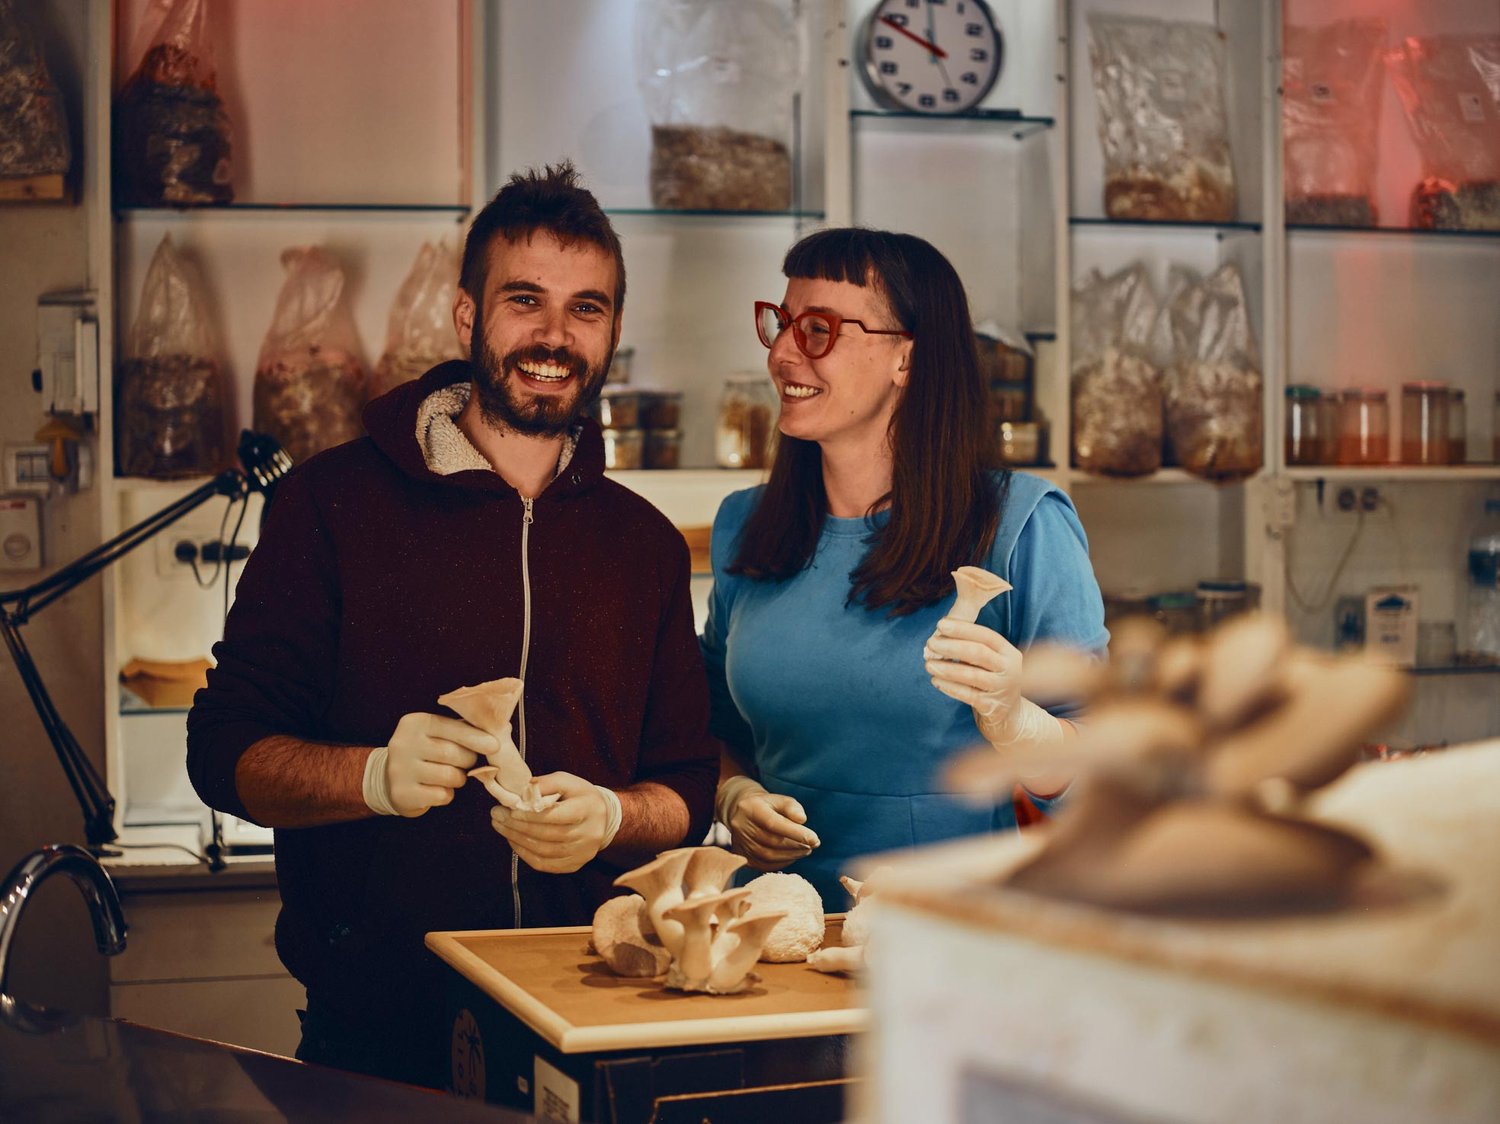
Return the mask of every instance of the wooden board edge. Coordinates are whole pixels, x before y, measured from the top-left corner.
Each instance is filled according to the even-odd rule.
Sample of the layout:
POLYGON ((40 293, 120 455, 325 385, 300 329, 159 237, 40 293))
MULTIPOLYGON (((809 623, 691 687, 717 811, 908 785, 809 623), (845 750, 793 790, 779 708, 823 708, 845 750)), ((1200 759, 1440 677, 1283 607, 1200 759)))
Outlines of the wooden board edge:
POLYGON ((0 203, 37 202, 64 202, 70 199, 64 174, 60 173, 18 177, 0 178, 0 203))
POLYGON ((872 1014, 866 1007, 816 1012, 796 1012, 644 1024, 620 1024, 591 1027, 572 1027, 555 1044, 563 1053, 574 1054, 618 1050, 650 1049, 748 1041, 763 1041, 861 1033, 870 1030, 872 1014))
POLYGON ((495 972, 485 962, 456 939, 454 933, 428 933, 425 939, 427 946, 468 981, 518 1018, 550 1044, 561 1050, 570 1032, 577 1029, 572 1024, 503 975, 495 972))

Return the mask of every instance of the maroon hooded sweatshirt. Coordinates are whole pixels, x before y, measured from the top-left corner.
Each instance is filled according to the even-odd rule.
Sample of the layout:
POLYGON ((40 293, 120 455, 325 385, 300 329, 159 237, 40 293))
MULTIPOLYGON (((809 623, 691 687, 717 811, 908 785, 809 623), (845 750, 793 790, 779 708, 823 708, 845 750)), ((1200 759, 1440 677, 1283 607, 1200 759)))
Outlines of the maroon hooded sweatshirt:
MULTIPOLYGON (((310 458, 279 484, 258 544, 245 566, 208 681, 188 717, 188 770, 207 805, 249 819, 235 788, 235 763, 250 744, 275 733, 323 743, 382 746, 408 711, 450 713, 436 702, 444 692, 524 672, 524 752, 536 776, 561 769, 612 789, 650 780, 679 793, 692 815, 684 844, 702 840, 711 820, 718 754, 708 734, 706 682, 692 622, 688 554, 682 535, 649 503, 603 475, 602 437, 593 421, 585 422, 572 459, 527 511, 520 494, 493 471, 474 470, 439 476, 427 468, 417 434, 418 405, 434 390, 472 378, 468 363, 448 362, 371 403, 364 412, 368 436, 310 458)), ((276 865, 283 905, 276 932, 277 952, 314 1002, 351 1019, 429 1016, 442 999, 442 970, 422 941, 426 931, 587 924, 620 870, 601 856, 570 876, 541 874, 518 862, 520 915, 515 916, 510 847, 491 827, 492 798, 473 780, 447 805, 413 819, 378 816, 326 827, 275 831, 276 865)))

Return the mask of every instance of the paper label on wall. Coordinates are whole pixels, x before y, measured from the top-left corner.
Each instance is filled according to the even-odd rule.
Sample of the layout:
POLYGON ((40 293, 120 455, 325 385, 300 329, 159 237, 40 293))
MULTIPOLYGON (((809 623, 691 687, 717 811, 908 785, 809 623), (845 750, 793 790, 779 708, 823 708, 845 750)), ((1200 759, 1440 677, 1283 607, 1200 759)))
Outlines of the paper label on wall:
POLYGON ((533 1105, 534 1115, 543 1120, 558 1121, 568 1124, 580 1124, 580 1099, 578 1083, 539 1056, 534 1056, 534 1083, 535 1095, 533 1105))
POLYGON ((1366 595, 1366 652, 1400 667, 1413 667, 1416 662, 1418 603, 1418 588, 1413 585, 1373 587, 1366 595))

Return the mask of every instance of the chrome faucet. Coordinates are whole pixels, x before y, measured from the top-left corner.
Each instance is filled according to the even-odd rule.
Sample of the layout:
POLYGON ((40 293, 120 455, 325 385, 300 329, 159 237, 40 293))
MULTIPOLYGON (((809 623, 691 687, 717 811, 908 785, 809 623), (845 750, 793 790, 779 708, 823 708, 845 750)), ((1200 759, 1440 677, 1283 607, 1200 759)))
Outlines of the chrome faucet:
POLYGON ((97 946, 103 956, 117 955, 125 949, 127 926, 119 898, 112 881, 97 860, 84 849, 73 844, 51 844, 31 853, 14 868, 0 890, 0 1001, 10 1000, 7 985, 12 940, 22 911, 30 895, 41 883, 54 874, 65 874, 79 887, 89 906, 97 946))

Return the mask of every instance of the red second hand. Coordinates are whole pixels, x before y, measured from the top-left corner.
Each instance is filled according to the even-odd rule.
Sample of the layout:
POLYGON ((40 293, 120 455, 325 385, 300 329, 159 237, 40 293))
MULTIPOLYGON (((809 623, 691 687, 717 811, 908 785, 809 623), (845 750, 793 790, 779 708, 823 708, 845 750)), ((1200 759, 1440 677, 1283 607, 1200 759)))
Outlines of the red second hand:
POLYGON ((923 47, 939 59, 946 59, 947 53, 935 44, 917 35, 888 16, 881 16, 880 21, 923 47))

